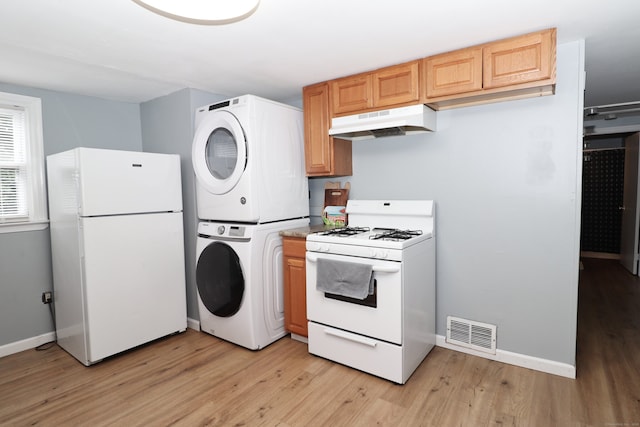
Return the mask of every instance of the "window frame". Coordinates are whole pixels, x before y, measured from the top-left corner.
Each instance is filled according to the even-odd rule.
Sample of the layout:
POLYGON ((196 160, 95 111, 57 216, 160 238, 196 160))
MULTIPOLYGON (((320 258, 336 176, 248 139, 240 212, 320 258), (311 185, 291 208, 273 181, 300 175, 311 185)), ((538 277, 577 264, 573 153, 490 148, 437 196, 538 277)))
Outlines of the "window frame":
POLYGON ((0 92, 0 106, 12 106, 24 109, 25 122, 24 126, 26 139, 26 160, 28 173, 26 190, 26 200, 29 215, 26 219, 10 220, 0 217, 0 233, 16 232, 40 230, 47 228, 49 222, 48 215, 46 193, 44 149, 43 144, 42 103, 40 98, 3 92, 0 92))

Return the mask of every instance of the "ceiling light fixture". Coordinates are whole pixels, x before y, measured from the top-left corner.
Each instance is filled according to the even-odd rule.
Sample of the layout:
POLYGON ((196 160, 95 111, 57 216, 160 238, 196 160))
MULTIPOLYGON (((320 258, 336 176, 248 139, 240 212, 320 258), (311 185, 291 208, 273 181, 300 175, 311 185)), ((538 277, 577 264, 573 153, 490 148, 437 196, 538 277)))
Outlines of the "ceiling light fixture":
POLYGON ((260 0, 132 0, 149 10, 166 17, 185 22, 204 25, 221 25, 239 21, 248 17, 256 11, 260 0))

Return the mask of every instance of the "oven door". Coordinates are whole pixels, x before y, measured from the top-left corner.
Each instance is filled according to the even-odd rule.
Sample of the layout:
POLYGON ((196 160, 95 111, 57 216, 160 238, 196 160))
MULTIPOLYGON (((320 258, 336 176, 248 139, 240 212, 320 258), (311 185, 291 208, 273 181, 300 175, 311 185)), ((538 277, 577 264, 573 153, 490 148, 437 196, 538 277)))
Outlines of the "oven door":
POLYGON ((308 251, 306 257, 307 317, 309 321, 318 323, 400 345, 402 344, 402 263, 398 262, 313 252, 308 251), (374 277, 374 294, 363 300, 359 300, 332 295, 316 290, 318 259, 322 259, 372 265, 374 277))

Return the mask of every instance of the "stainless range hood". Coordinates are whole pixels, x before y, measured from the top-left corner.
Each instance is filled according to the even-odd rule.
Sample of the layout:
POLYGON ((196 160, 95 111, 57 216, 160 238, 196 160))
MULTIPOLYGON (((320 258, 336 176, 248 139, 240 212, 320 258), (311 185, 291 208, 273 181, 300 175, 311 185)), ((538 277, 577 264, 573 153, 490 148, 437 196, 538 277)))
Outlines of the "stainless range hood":
POLYGON ((436 112, 423 104, 415 105, 347 116, 333 118, 329 135, 340 139, 357 140, 429 132, 436 130, 436 112))

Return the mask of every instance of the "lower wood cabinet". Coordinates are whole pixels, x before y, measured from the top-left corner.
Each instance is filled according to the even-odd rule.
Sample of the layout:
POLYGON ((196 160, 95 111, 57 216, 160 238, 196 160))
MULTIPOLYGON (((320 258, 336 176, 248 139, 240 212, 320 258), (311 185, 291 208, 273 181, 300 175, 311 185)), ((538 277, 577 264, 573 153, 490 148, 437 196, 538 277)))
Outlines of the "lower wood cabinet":
POLYGON ((308 336, 307 328, 306 305, 306 250, 305 246, 306 242, 306 238, 284 236, 283 239, 283 258, 284 266, 283 270, 284 290, 284 306, 285 328, 289 332, 306 337, 308 336))

